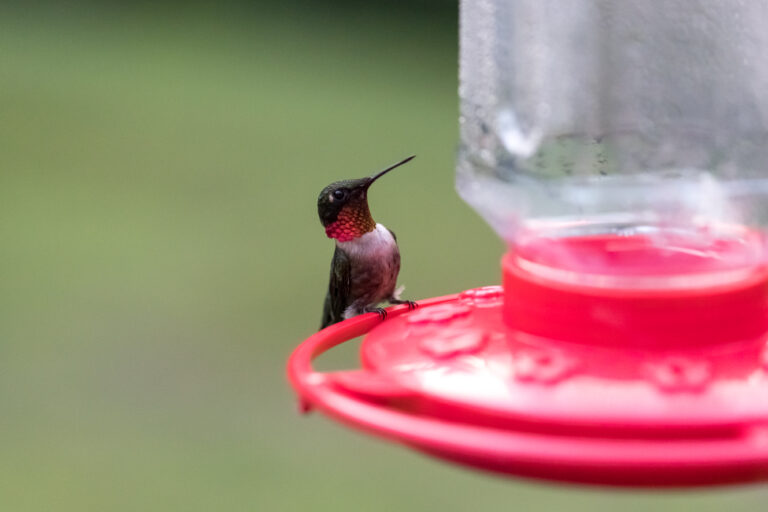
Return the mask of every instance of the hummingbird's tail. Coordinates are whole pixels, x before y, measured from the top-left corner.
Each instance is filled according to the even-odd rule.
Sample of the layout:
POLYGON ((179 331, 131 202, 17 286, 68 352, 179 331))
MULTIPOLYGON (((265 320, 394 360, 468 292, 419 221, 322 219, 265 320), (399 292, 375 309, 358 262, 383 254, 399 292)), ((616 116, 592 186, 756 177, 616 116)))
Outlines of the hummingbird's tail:
POLYGON ((329 292, 325 298, 323 311, 320 329, 322 329, 334 323, 332 316, 331 305, 331 298, 329 292))

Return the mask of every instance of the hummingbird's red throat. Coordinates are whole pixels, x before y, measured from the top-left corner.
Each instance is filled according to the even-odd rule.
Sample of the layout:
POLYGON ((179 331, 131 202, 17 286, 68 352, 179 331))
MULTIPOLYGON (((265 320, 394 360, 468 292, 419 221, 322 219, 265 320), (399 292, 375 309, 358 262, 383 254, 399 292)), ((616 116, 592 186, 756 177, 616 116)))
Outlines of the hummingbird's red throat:
POLYGON ((335 222, 332 223, 325 227, 326 234, 329 238, 333 238, 341 242, 345 242, 353 240, 375 229, 376 224, 372 217, 368 208, 367 204, 357 206, 347 205, 340 211, 335 222))

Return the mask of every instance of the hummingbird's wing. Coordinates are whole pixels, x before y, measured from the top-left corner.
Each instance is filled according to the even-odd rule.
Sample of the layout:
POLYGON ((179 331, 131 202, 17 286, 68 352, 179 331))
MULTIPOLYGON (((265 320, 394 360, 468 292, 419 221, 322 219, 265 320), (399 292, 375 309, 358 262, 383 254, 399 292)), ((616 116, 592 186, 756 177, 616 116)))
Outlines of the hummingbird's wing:
POLYGON ((348 305, 351 288, 351 263, 346 253, 337 247, 335 250, 331 265, 328 292, 325 299, 321 329, 343 320, 344 312, 348 305))
POLYGON ((391 253, 393 274, 392 283, 392 289, 389 293, 390 295, 387 299, 392 303, 398 303, 399 299, 399 295, 402 291, 402 287, 398 290, 396 287, 397 279, 401 265, 401 259, 399 249, 397 246, 397 238, 394 232, 388 228, 386 228, 395 242, 395 250, 391 253))
MULTIPOLYGON (((399 273, 401 262, 400 254, 399 252, 399 248, 393 252, 393 263, 395 278, 399 273)), ((397 247, 397 238, 394 232, 388 228, 384 228, 390 233, 394 240, 397 247)))

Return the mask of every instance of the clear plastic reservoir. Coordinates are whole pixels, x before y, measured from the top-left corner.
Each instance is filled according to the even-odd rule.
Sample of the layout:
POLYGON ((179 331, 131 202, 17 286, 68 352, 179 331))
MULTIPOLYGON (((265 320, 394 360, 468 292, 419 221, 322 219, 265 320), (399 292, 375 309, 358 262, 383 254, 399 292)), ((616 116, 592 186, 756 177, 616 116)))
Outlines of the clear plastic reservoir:
POLYGON ((460 117, 461 137, 457 175, 457 190, 533 270, 557 279, 597 280, 609 287, 611 279, 654 279, 672 274, 713 281, 737 278, 743 269, 766 263, 764 233, 768 215, 768 2, 701 0, 464 0, 461 5, 460 117))

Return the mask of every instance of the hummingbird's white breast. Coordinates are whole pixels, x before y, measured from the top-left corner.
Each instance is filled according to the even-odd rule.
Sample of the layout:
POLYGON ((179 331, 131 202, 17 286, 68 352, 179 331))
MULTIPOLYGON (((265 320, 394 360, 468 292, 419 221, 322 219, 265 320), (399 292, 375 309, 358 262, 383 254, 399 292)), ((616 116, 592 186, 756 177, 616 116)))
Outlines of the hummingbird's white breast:
POLYGON ((344 242, 337 241, 337 245, 349 255, 352 259, 363 258, 376 258, 391 254, 392 250, 397 250, 397 244, 394 238, 390 232, 384 225, 377 223, 375 229, 356 238, 350 241, 344 242))
POLYGON ((337 246, 344 251, 349 258, 351 266, 351 296, 352 300, 345 312, 344 316, 347 318, 363 312, 364 308, 376 305, 395 296, 395 288, 400 266, 400 256, 396 240, 388 229, 381 224, 376 224, 375 229, 359 237, 347 242, 337 242, 337 246))

